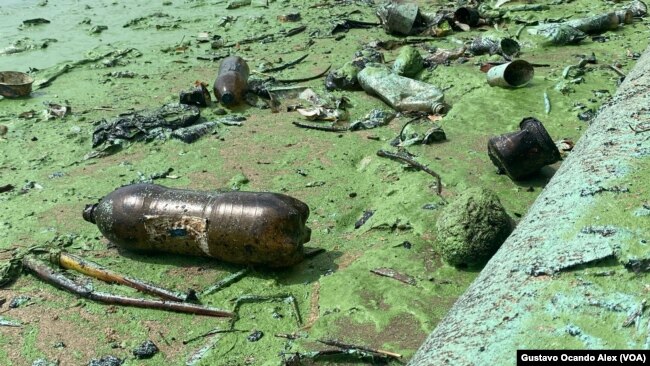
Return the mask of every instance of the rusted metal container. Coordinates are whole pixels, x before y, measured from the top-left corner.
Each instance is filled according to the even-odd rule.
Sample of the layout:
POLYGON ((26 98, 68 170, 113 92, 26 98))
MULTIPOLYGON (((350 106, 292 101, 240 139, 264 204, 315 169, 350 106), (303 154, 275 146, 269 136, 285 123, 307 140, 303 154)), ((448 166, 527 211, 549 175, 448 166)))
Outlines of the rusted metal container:
POLYGON ((488 142, 488 154, 494 165, 498 168, 500 172, 505 173, 513 180, 519 180, 539 171, 543 167, 561 160, 561 156, 554 142, 540 121, 532 117, 528 117, 523 119, 520 123, 520 131, 505 134, 500 136, 492 137, 488 142))
POLYGON ((9 98, 14 98, 27 96, 31 93, 34 80, 27 74, 21 72, 11 71, 0 72, 0 95, 9 98))
POLYGON ((487 74, 487 81, 490 86, 513 87, 519 87, 524 86, 530 82, 534 75, 534 67, 529 63, 523 60, 516 60, 501 65, 490 68, 487 74))
POLYGON ((152 184, 136 184, 119 188, 101 199, 99 203, 86 206, 83 213, 84 220, 95 224, 106 238, 123 248, 136 251, 165 252, 212 257, 231 263, 242 264, 259 264, 271 267, 284 267, 299 263, 304 257, 303 244, 309 241, 311 230, 305 226, 309 213, 309 207, 299 200, 286 195, 274 193, 240 192, 219 193, 168 188, 152 184))

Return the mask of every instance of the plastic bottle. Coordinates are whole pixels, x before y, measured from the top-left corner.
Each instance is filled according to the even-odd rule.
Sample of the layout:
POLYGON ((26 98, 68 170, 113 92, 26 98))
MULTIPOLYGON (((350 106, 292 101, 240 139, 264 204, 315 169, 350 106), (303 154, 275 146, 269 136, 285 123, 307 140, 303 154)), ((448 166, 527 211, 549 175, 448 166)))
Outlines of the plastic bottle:
POLYGON ((299 200, 286 195, 274 193, 240 192, 221 193, 174 189, 152 184, 136 184, 119 188, 101 199, 99 203, 86 206, 83 213, 84 219, 97 225, 102 234, 112 242, 126 249, 137 251, 166 252, 213 257, 228 262, 240 264, 262 264, 271 267, 285 267, 300 262, 304 257, 303 244, 309 241, 311 230, 305 226, 309 213, 309 207, 299 200))
POLYGON ((244 94, 248 87, 249 68, 247 64, 241 57, 235 56, 228 56, 221 63, 217 77, 214 84, 214 93, 216 98, 225 106, 229 106, 239 104, 243 99, 244 94))

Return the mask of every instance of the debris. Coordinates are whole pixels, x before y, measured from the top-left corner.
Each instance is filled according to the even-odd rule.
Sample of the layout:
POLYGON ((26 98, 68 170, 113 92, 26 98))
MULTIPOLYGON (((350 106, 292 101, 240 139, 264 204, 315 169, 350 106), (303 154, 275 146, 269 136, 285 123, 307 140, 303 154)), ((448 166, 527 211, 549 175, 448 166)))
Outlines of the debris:
POLYGON ((340 89, 347 90, 353 90, 360 89, 357 77, 358 73, 369 63, 383 63, 384 61, 383 54, 371 48, 366 48, 355 53, 355 57, 353 60, 345 63, 341 68, 331 71, 326 80, 326 86, 328 90, 340 89))
POLYGON ((17 308, 27 303, 31 300, 31 297, 23 295, 20 295, 13 298, 12 299, 9 304, 9 308, 17 308))
POLYGON ((639 0, 634 0, 636 1, 632 1, 632 2, 628 8, 632 13, 635 18, 644 17, 647 13, 647 6, 644 2, 639 0))
POLYGON ((448 263, 456 267, 479 265, 484 264, 498 249, 514 228, 510 219, 495 193, 483 188, 470 188, 461 193, 448 205, 443 208, 436 224, 438 235, 438 249, 443 259, 448 263))
POLYGON ((201 360, 214 348, 220 339, 219 335, 214 337, 210 338, 206 344, 206 345, 190 356, 190 358, 186 361, 185 366, 193 366, 198 365, 201 360))
POLYGON ((547 24, 534 28, 529 29, 528 32, 532 34, 536 34, 545 38, 547 43, 558 46, 576 44, 588 37, 585 33, 569 25, 562 23, 557 24, 547 24))
POLYGON ((309 215, 309 207, 295 198, 276 193, 238 192, 215 193, 176 189, 150 184, 137 184, 122 187, 107 195, 96 204, 86 206, 83 216, 86 221, 96 224, 100 231, 112 242, 126 249, 177 253, 206 256, 237 264, 261 264, 273 267, 284 267, 293 265, 303 260, 303 244, 310 240, 310 229, 304 226, 309 215), (127 204, 140 201, 145 196, 151 204, 145 207, 127 204), (158 201, 171 203, 167 205, 156 205, 158 201))
POLYGON ((251 5, 251 0, 232 0, 227 4, 226 9, 234 9, 242 7, 251 5))
POLYGON ((11 45, 3 49, 0 49, 0 55, 7 55, 20 53, 32 50, 43 49, 48 47, 50 43, 58 42, 57 40, 52 38, 46 38, 39 41, 36 41, 28 37, 23 37, 12 42, 11 45))
POLYGON ((137 74, 133 72, 129 71, 117 71, 106 74, 106 76, 107 76, 115 78, 134 78, 137 74))
POLYGON ((214 84, 214 94, 216 99, 225 106, 232 106, 238 104, 243 100, 244 94, 248 87, 249 68, 245 60, 237 56, 228 56, 221 63, 218 74, 214 84))
POLYGON ((165 170, 161 171, 148 175, 146 175, 138 171, 138 179, 133 180, 128 184, 145 183, 153 183, 154 180, 166 178, 172 179, 176 179, 179 177, 170 175, 174 170, 174 169, 170 167, 165 170))
POLYGON ((181 91, 179 97, 181 104, 196 105, 200 107, 205 107, 209 105, 211 101, 211 97, 206 83, 196 80, 193 88, 188 91, 181 91))
POLYGON ((166 128, 172 130, 190 125, 196 122, 200 116, 200 110, 195 106, 175 104, 167 104, 158 109, 124 113, 114 119, 107 121, 103 119, 99 121, 99 126, 93 131, 92 146, 95 148, 103 144, 111 145, 114 143, 120 144, 122 140, 138 140, 156 137, 155 133, 160 133, 160 129, 166 128))
POLYGON ((92 27, 91 27, 88 32, 91 34, 99 34, 108 29, 108 27, 104 25, 96 25, 92 27))
MULTIPOLYGON (((0 125, 0 137, 4 137, 7 133, 8 131, 8 127, 5 125, 0 125)), ((1 186, 0 189, 0 193, 2 193, 3 192, 1 186)))
POLYGON ((437 48, 434 52, 430 54, 425 57, 424 62, 425 67, 429 67, 440 64, 444 64, 452 60, 456 60, 465 55, 466 47, 463 46, 459 48, 453 49, 447 49, 437 48))
POLYGON ((54 103, 46 103, 47 109, 45 112, 45 118, 48 120, 58 118, 63 118, 71 113, 71 107, 68 105, 62 105, 54 103))
POLYGON ((160 351, 153 341, 147 340, 132 351, 132 354, 138 359, 147 359, 152 357, 160 351))
POLYGON ((205 122, 187 127, 175 129, 170 136, 181 140, 186 143, 191 143, 197 140, 201 137, 213 131, 214 127, 217 126, 217 122, 205 122))
POLYGON ((590 17, 571 20, 564 23, 583 32, 588 34, 601 33, 610 30, 616 30, 619 26, 619 18, 615 12, 608 13, 590 17))
POLYGON ((41 358, 34 360, 31 365, 32 366, 60 366, 59 360, 55 359, 55 360, 50 362, 45 358, 41 358))
POLYGON ((252 333, 247 336, 247 340, 250 342, 256 342, 260 340, 264 335, 263 331, 255 330, 252 333))
POLYGON ((225 287, 229 286, 233 283, 238 281, 250 272, 250 269, 246 268, 228 276, 225 278, 219 281, 215 284, 202 291, 200 295, 203 297, 209 295, 218 291, 225 287))
POLYGON ((133 298, 94 291, 86 287, 81 286, 59 273, 56 272, 43 263, 29 256, 27 256, 22 259, 23 266, 33 272, 36 276, 49 283, 59 288, 64 289, 84 298, 102 303, 163 310, 218 317, 233 317, 234 314, 223 310, 211 308, 193 304, 176 302, 133 298))
POLYGON ((473 28, 478 26, 480 22, 480 18, 478 9, 469 7, 462 6, 455 10, 453 15, 453 19, 457 24, 461 24, 466 25, 473 28))
POLYGON ((419 9, 417 5, 412 3, 399 3, 395 1, 390 1, 379 6, 377 10, 377 15, 387 33, 402 35, 410 35, 421 22, 419 15, 419 9))
POLYGON ((88 364, 88 366, 120 366, 123 364, 124 360, 114 356, 110 355, 109 356, 105 356, 99 359, 92 359, 88 364))
POLYGON ((7 185, 0 186, 0 193, 3 193, 13 191, 11 190, 15 189, 15 186, 11 184, 5 184, 7 185))
POLYGON ((344 343, 337 340, 330 339, 328 340, 319 339, 318 342, 328 345, 337 347, 342 349, 351 350, 359 350, 368 352, 384 356, 395 359, 400 359, 402 356, 399 354, 392 352, 377 349, 373 349, 368 347, 349 344, 344 343))
POLYGON ((380 109, 373 109, 362 119, 352 122, 349 127, 349 130, 353 131, 369 129, 388 125, 396 116, 396 113, 380 109))
POLYGON ((373 216, 375 211, 373 210, 365 210, 361 218, 355 222, 354 227, 356 229, 358 229, 366 223, 368 219, 369 219, 373 216))
POLYGON ((411 78, 418 74, 423 68, 423 59, 418 50, 413 47, 409 46, 404 46, 400 51, 393 65, 393 72, 399 75, 411 78))
POLYGON ((333 121, 343 121, 347 120, 349 116, 348 112, 344 109, 334 108, 327 108, 323 106, 317 106, 309 109, 303 108, 297 108, 296 111, 301 115, 307 119, 312 121, 316 120, 333 121))
POLYGON ((403 147, 417 144, 421 144, 425 145, 446 140, 446 135, 443 129, 437 123, 424 120, 420 117, 417 117, 406 122, 400 131, 399 135, 391 142, 391 146, 398 146, 403 147))
POLYGON ((157 296, 165 300, 184 302, 188 300, 188 295, 180 295, 174 292, 137 279, 125 276, 105 268, 95 263, 69 253, 63 252, 50 254, 49 258, 52 263, 59 266, 64 269, 73 270, 91 277, 96 278, 109 283, 116 283, 128 286, 143 292, 157 296))
POLYGON ((384 157, 400 161, 407 164, 412 167, 418 170, 424 171, 432 176, 436 179, 436 187, 437 193, 440 197, 442 190, 442 185, 440 175, 428 168, 428 167, 417 162, 408 156, 403 154, 393 153, 384 150, 380 150, 377 152, 377 156, 384 157))
POLYGON ((207 332, 194 337, 187 340, 182 341, 182 344, 185 345, 190 343, 196 340, 204 338, 208 336, 225 333, 238 332, 246 332, 248 331, 233 329, 228 329, 224 330, 219 328, 215 328, 207 332))
POLYGON ((506 173, 511 179, 516 180, 522 179, 538 171, 543 167, 561 160, 561 156, 556 146, 541 122, 532 117, 526 117, 519 123, 520 131, 514 132, 491 138, 488 142, 488 154, 492 162, 498 169, 499 173, 506 173))
POLYGON ((324 131, 331 132, 344 132, 348 131, 348 128, 336 127, 319 125, 307 124, 297 121, 292 122, 292 124, 298 127, 309 129, 324 131))
POLYGON ((358 21, 349 19, 345 19, 334 22, 334 25, 330 31, 331 35, 341 32, 346 32, 350 29, 366 29, 375 27, 379 25, 378 23, 374 23, 358 21))
POLYGON ((410 285, 416 285, 416 279, 408 275, 400 273, 390 268, 377 268, 369 271, 378 275, 388 277, 410 285))
POLYGON ((28 26, 30 26, 39 25, 52 23, 50 21, 44 18, 34 18, 32 19, 28 19, 23 21, 22 24, 28 26))
POLYGON ((545 90, 543 95, 544 99, 545 113, 546 114, 548 115, 551 111, 551 103, 547 92, 545 90))
POLYGON ((260 71, 266 73, 267 73, 280 71, 285 69, 296 65, 303 61, 304 59, 308 57, 308 53, 294 60, 273 68, 265 68, 260 71))
POLYGON ((443 92, 434 86, 424 82, 414 80, 391 73, 389 69, 379 64, 372 64, 366 66, 358 75, 359 83, 367 93, 376 95, 395 110, 402 111, 421 111, 444 114, 447 110, 447 105, 443 103, 444 97, 443 92))
POLYGON ((522 60, 516 60, 497 66, 491 67, 487 73, 487 81, 490 86, 513 87, 519 87, 527 85, 534 76, 534 69, 532 65, 526 61, 522 60))
POLYGON ((22 72, 10 71, 0 72, 0 95, 7 98, 14 98, 27 96, 31 94, 32 89, 32 85, 34 81, 30 76, 22 72))
POLYGON ((496 54, 508 57, 515 57, 520 51, 520 46, 518 42, 511 38, 498 38, 483 36, 479 36, 470 43, 467 50, 474 55, 481 55, 485 54, 494 55, 496 54))
POLYGON ((622 326, 624 327, 628 327, 637 322, 640 318, 644 311, 646 307, 646 299, 643 299, 639 306, 637 308, 625 321, 622 326))
POLYGON ((291 13, 279 15, 277 17, 278 20, 282 22, 295 22, 301 19, 301 17, 300 13, 296 12, 295 13, 291 13))
POLYGON ((12 320, 7 319, 3 317, 0 317, 0 327, 4 327, 2 326, 9 327, 21 327, 22 325, 22 323, 18 321, 12 320))

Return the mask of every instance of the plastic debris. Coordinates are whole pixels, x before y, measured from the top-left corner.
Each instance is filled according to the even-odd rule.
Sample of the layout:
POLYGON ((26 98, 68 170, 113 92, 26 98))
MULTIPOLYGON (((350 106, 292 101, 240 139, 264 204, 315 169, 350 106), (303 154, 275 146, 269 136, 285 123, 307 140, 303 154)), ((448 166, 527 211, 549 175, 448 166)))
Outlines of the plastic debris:
POLYGON ((153 341, 147 340, 132 351, 133 355, 138 359, 147 359, 152 357, 160 351, 153 341))
POLYGON ((512 57, 516 56, 520 51, 520 46, 518 42, 511 38, 500 38, 479 36, 472 41, 468 47, 468 51, 474 55, 480 55, 487 54, 492 55, 497 54, 512 57))
POLYGON ((114 243, 126 249, 141 251, 168 252, 213 257, 227 262, 245 264, 263 264, 272 267, 290 266, 299 262, 304 258, 303 244, 309 241, 311 230, 305 226, 309 213, 308 206, 295 198, 275 193, 235 192, 220 193, 173 189, 151 184, 137 184, 120 188, 104 197, 99 203, 87 206, 83 213, 84 219, 97 225, 102 234, 114 243), (145 196, 150 204, 145 206, 129 204, 139 202, 145 196), (159 206, 158 202, 175 202, 159 206))
POLYGON ((389 111, 378 109, 372 109, 363 119, 357 120, 351 123, 349 127, 350 130, 353 131, 365 129, 370 129, 386 125, 396 117, 396 113, 389 111))
POLYGON ((197 80, 194 85, 193 88, 187 91, 181 91, 179 97, 179 101, 181 104, 194 105, 201 107, 205 107, 209 105, 211 101, 210 93, 207 87, 207 84, 197 80))
POLYGON ((219 70, 219 72, 214 84, 214 94, 216 99, 225 106, 231 106, 241 103, 244 97, 244 94, 248 87, 249 68, 246 62, 241 57, 235 56, 229 56, 222 61, 219 70))
POLYGON ((500 65, 491 67, 487 73, 487 81, 490 86, 513 87, 520 87, 524 86, 530 82, 534 75, 534 67, 529 63, 523 60, 516 60, 500 65))
POLYGON ((433 113, 444 114, 448 110, 448 106, 444 102, 444 93, 431 84, 396 75, 384 66, 376 64, 372 64, 365 67, 358 75, 358 79, 360 84, 365 91, 370 94, 375 95, 397 111, 421 111, 433 113))

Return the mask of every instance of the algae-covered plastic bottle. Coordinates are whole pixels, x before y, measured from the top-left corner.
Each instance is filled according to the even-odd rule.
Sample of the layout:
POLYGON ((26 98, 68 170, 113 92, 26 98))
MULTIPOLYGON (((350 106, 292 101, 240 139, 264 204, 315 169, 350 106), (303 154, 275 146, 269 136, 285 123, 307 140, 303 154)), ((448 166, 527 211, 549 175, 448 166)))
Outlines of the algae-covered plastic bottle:
POLYGON ((105 237, 122 248, 135 251, 164 252, 212 257, 224 261, 237 264, 264 265, 271 267, 286 267, 300 262, 305 256, 303 244, 310 240, 311 230, 305 226, 309 215, 309 207, 298 199, 278 193, 258 192, 230 192, 222 193, 174 189, 152 184, 136 184, 122 187, 108 194, 96 204, 87 205, 83 214, 85 220, 95 224, 105 237))
POLYGON ((249 68, 246 62, 241 57, 235 56, 229 56, 223 60, 220 66, 218 74, 214 84, 214 93, 216 97, 223 105, 228 106, 239 104, 242 101, 244 94, 248 87, 249 68))

